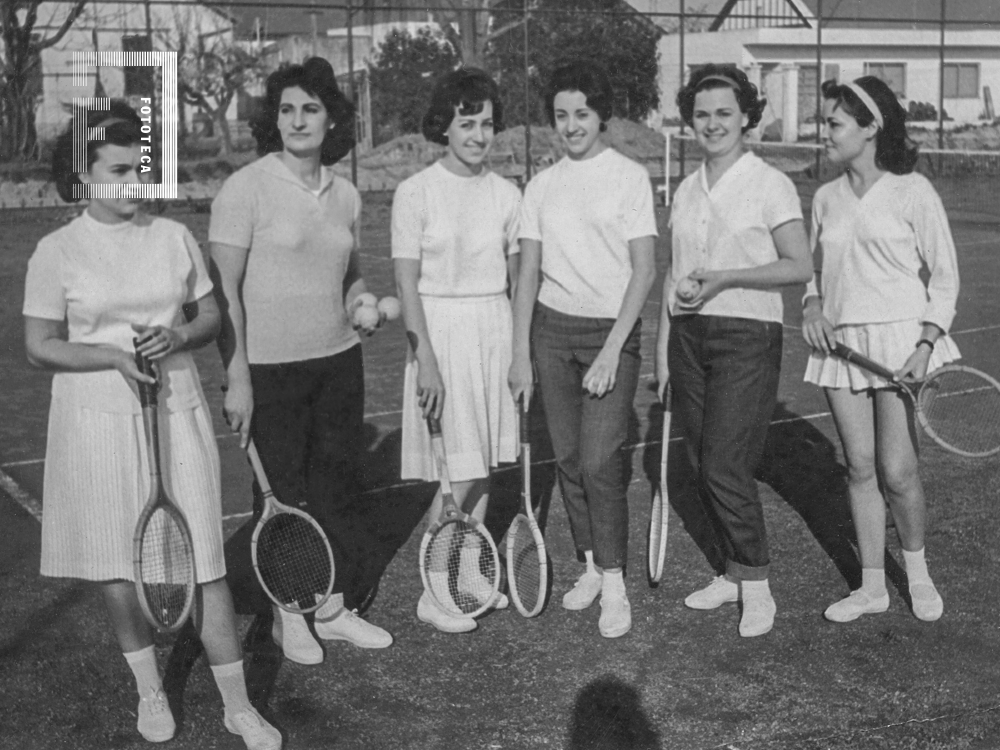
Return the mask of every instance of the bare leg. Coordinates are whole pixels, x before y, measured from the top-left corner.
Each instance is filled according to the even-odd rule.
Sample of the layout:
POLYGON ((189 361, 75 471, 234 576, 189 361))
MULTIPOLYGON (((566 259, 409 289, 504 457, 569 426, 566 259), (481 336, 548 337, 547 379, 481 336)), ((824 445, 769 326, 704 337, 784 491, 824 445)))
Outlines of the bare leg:
POLYGON ((198 619, 195 623, 204 646, 209 663, 214 666, 229 664, 242 659, 241 647, 237 635, 235 615, 230 591, 225 579, 220 579, 208 583, 200 584, 198 588, 198 619))
POLYGON ((926 502, 918 470, 917 441, 907 397, 894 391, 884 390, 876 392, 877 443, 878 466, 883 479, 886 495, 903 549, 909 551, 923 550, 926 524, 926 502))
POLYGON ((123 652, 128 653, 138 651, 153 645, 152 629, 142 614, 134 582, 128 581, 111 581, 101 584, 102 594, 115 636, 123 652))
MULTIPOLYGON (((453 496, 458 506, 480 521, 484 520, 487 510, 489 495, 489 477, 473 480, 451 483, 453 496)), ((427 512, 428 523, 433 523, 437 520, 441 513, 443 502, 442 494, 439 487, 427 512)))

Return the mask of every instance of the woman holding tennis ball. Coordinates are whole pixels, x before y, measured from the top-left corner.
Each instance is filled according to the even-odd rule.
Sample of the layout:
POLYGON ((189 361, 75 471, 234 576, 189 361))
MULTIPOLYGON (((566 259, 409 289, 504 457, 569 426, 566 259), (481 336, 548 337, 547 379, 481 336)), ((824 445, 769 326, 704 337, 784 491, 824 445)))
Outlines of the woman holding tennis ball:
MULTIPOLYGON (((496 83, 483 71, 466 67, 443 76, 436 84, 422 127, 427 140, 447 146, 447 153, 433 165, 403 182, 395 194, 392 210, 392 258, 410 347, 404 380, 401 478, 432 481, 438 478, 425 417, 432 415, 440 419, 455 500, 480 522, 486 515, 491 467, 516 460, 518 445, 517 409, 504 383, 511 360, 511 310, 506 288, 517 276, 516 216, 521 195, 515 186, 490 170, 484 163, 495 134, 503 130, 503 109, 496 83)), ((473 618, 453 616, 437 606, 425 590, 418 601, 416 617, 446 633, 468 632, 478 626, 473 618)), ((437 519, 441 512, 442 496, 437 492, 427 518, 437 519)), ((506 595, 499 594, 494 607, 508 607, 506 595)))
POLYGON ((844 84, 828 81, 822 85, 824 137, 827 159, 846 168, 844 175, 818 189, 813 202, 813 244, 823 263, 804 298, 803 337, 813 348, 804 379, 824 388, 841 438, 848 470, 848 490, 862 566, 862 586, 825 610, 827 620, 846 623, 868 613, 884 612, 890 604, 884 576, 885 542, 885 508, 888 503, 900 539, 914 615, 925 622, 939 619, 944 605, 928 573, 924 555, 926 504, 918 469, 917 443, 907 399, 886 381, 830 354, 838 341, 895 370, 899 378, 921 380, 928 372, 961 356, 947 332, 955 315, 959 281, 955 250, 943 204, 928 180, 914 171, 918 148, 906 137, 905 112, 889 87, 878 79, 868 76, 844 84))
POLYGON ((134 191, 140 181, 142 131, 139 116, 124 102, 112 101, 108 111, 85 114, 87 128, 103 127, 103 139, 86 143, 86 172, 74 171, 75 120, 57 142, 53 157, 53 176, 62 199, 77 203, 84 185, 116 185, 123 191, 116 197, 91 197, 85 213, 41 240, 28 265, 24 305, 26 354, 33 365, 54 372, 45 464, 41 570, 43 575, 98 581, 114 634, 135 677, 139 696, 137 729, 148 742, 164 742, 174 737, 175 721, 163 690, 150 627, 141 611, 133 576, 133 532, 150 488, 137 383, 157 382, 135 368, 135 348, 155 363, 161 388, 159 415, 163 477, 190 525, 197 577, 197 627, 225 706, 224 723, 228 731, 240 734, 250 750, 278 750, 281 736, 249 703, 231 595, 225 579, 219 457, 207 405, 190 351, 211 342, 219 329, 219 313, 201 251, 188 229, 173 221, 144 215, 134 191))
POLYGON ((639 315, 655 279, 654 242, 657 232, 651 187, 647 170, 607 146, 599 137, 611 115, 615 95, 606 72, 594 63, 582 60, 556 69, 548 83, 545 100, 548 115, 566 150, 566 157, 540 173, 527 186, 520 218, 521 268, 515 304, 514 355, 508 382, 515 399, 532 397, 534 364, 558 468, 558 476, 578 555, 587 565, 573 588, 561 599, 564 609, 585 610, 600 596, 599 633, 611 639, 628 633, 632 620, 622 571, 627 561, 628 510, 621 450, 627 436, 639 376, 641 321, 639 315))
MULTIPOLYGON (((331 65, 323 58, 315 58, 281 69, 268 77, 264 107, 252 126, 261 158, 230 176, 213 202, 209 237, 225 300, 220 349, 227 372, 226 419, 245 447, 252 436, 276 495, 289 505, 304 504, 329 536, 335 557, 336 577, 332 596, 315 614, 315 633, 322 639, 347 641, 364 648, 386 648, 393 640, 387 632, 359 618, 350 608, 369 537, 356 510, 358 464, 364 413, 364 379, 361 347, 356 328, 371 334, 383 321, 361 275, 358 257, 360 195, 350 182, 334 174, 331 166, 350 151, 354 141, 353 108, 338 88, 331 65)), ((308 664, 321 663, 324 654, 303 617, 275 608, 274 637, 290 660, 308 664)), ((254 519, 263 509, 259 487, 254 483, 254 519)))
POLYGON ((672 259, 665 281, 657 346, 657 375, 662 399, 669 381, 673 395, 673 420, 681 429, 689 465, 687 495, 697 497, 714 538, 714 548, 706 552, 718 575, 708 586, 688 596, 684 604, 693 609, 713 609, 727 602, 741 602, 740 636, 760 636, 772 628, 776 607, 768 583, 769 553, 764 517, 754 478, 776 402, 781 359, 783 307, 780 286, 808 282, 812 270, 798 195, 790 179, 745 149, 743 135, 759 123, 765 104, 743 72, 730 65, 708 65, 696 71, 676 99, 683 119, 692 127, 705 156, 701 168, 682 182, 672 200, 672 259))

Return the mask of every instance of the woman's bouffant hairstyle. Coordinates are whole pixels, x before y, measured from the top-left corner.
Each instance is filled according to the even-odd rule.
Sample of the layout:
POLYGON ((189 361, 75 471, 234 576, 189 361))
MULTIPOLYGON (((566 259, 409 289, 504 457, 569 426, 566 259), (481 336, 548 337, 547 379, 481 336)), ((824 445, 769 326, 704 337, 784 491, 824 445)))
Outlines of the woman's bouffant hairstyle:
POLYGON ((79 195, 74 195, 74 187, 82 184, 73 164, 73 151, 74 135, 80 124, 78 119, 85 116, 87 129, 104 126, 104 136, 102 140, 89 140, 86 147, 87 157, 86 163, 88 172, 98 158, 100 149, 107 144, 122 146, 140 145, 143 134, 141 130, 142 122, 138 114, 123 100, 111 100, 109 109, 104 111, 90 110, 80 110, 74 115, 67 128, 57 139, 52 156, 52 177, 59 195, 66 202, 75 203, 82 199, 79 195))
POLYGON ((555 127, 555 110, 554 103, 556 95, 561 92, 579 92, 584 94, 587 106, 596 112, 601 121, 600 128, 601 132, 605 131, 613 114, 614 92, 610 79, 605 69, 593 61, 585 60, 577 60, 560 66, 553 71, 546 88, 544 99, 546 112, 551 125, 555 127))
POLYGON ((475 68, 463 68, 448 73, 440 78, 435 85, 428 110, 422 119, 422 133, 427 140, 442 145, 448 145, 448 137, 446 132, 453 120, 457 109, 458 113, 466 116, 479 114, 487 101, 492 102, 492 117, 494 134, 505 130, 503 106, 498 85, 485 71, 475 68))
POLYGON ((355 143, 354 106, 339 89, 331 64, 323 58, 312 57, 300 65, 291 65, 280 69, 271 74, 266 81, 266 93, 263 101, 250 123, 252 133, 257 142, 257 153, 261 156, 285 149, 277 124, 282 95, 286 89, 297 87, 321 102, 334 124, 327 133, 321 146, 320 163, 326 166, 333 165, 350 152, 355 143))
MULTIPOLYGON (((900 175, 912 173, 919 157, 917 145, 908 137, 905 124, 906 112, 888 85, 874 76, 865 76, 854 80, 855 84, 861 87, 874 101, 882 117, 883 125, 877 132, 875 142, 876 146, 875 163, 878 168, 900 175)), ((847 84, 838 84, 834 79, 823 82, 821 89, 824 98, 836 102, 836 106, 852 117, 863 128, 876 122, 874 114, 855 92, 847 84)))
POLYGON ((766 98, 760 96, 757 88, 739 68, 730 64, 708 64, 693 72, 688 83, 677 94, 676 101, 682 120, 692 128, 696 94, 702 91, 727 87, 733 89, 740 110, 748 119, 748 124, 740 131, 744 133, 759 125, 766 105, 766 98))

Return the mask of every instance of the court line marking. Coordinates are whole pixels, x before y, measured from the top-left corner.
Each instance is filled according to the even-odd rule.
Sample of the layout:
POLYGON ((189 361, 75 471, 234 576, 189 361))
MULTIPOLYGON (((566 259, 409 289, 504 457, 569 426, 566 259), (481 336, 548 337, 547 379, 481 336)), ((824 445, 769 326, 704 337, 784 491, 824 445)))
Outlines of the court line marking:
POLYGON ((8 474, 0 470, 0 487, 17 503, 40 523, 42 520, 42 508, 40 503, 28 493, 21 488, 8 474))

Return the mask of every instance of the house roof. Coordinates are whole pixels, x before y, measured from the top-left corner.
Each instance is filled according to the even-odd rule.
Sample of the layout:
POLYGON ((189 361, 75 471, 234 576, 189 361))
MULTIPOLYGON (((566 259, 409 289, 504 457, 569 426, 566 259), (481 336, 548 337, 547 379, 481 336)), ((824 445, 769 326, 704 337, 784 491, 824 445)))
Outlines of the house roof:
MULTIPOLYGON (((945 7, 945 18, 952 29, 969 29, 1000 24, 1000 8, 995 0, 890 0, 822 0, 823 26, 841 27, 874 28, 880 21, 892 28, 936 28, 940 25, 942 2, 945 7)), ((813 28, 820 9, 820 0, 785 0, 789 7, 802 18, 804 24, 813 28)), ((739 0, 728 0, 712 24, 711 30, 717 30, 729 14, 734 12, 739 0)))
MULTIPOLYGON (((261 0, 258 4, 233 7, 231 12, 238 20, 236 32, 239 37, 250 38, 256 34, 256 25, 259 20, 262 35, 271 38, 300 34, 312 34, 312 12, 306 6, 311 0, 261 0)), ((353 0, 353 22, 355 26, 366 25, 373 23, 419 21, 428 19, 428 0, 392 0, 388 3, 383 0, 353 0), (385 10, 379 6, 392 5, 393 10, 385 10)), ((345 8, 330 8, 317 4, 317 29, 322 36, 330 28, 346 28, 348 24, 348 15, 345 8)), ((430 4, 439 5, 444 3, 436 2, 430 4)), ((340 1, 346 5, 347 0, 340 1)))

